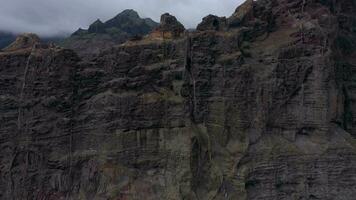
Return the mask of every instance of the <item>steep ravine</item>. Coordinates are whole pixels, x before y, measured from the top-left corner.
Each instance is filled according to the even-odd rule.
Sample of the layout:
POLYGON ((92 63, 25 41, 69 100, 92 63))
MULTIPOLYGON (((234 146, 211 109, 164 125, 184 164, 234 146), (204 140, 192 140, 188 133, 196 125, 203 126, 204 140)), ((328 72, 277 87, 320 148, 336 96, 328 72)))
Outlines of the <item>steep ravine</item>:
POLYGON ((167 14, 162 16, 161 25, 148 36, 107 49, 89 61, 82 61, 73 51, 41 44, 31 35, 22 36, 11 48, 0 52, 0 165, 0 199, 26 199, 55 200, 59 199, 168 200, 222 200, 301 199, 352 200, 356 194, 355 92, 356 40, 356 3, 350 0, 332 1, 304 0, 247 0, 230 18, 222 18, 211 15, 203 19, 196 32, 185 32, 180 24, 174 17, 167 14))

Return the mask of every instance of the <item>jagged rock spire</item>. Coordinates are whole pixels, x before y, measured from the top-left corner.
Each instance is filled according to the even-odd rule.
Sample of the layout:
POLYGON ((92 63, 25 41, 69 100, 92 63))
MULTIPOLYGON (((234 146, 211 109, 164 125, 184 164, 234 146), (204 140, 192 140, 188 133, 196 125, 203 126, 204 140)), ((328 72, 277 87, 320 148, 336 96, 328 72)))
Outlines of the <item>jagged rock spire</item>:
POLYGON ((160 24, 152 34, 154 35, 158 35, 159 37, 168 38, 175 38, 179 37, 183 35, 185 31, 185 27, 177 20, 175 16, 170 15, 169 13, 166 13, 161 16, 160 24))

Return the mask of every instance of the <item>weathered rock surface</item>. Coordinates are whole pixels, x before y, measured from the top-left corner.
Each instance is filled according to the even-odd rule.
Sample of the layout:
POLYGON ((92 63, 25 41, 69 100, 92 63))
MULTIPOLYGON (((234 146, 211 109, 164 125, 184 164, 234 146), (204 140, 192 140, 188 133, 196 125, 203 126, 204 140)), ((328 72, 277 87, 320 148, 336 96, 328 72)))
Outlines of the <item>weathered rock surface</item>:
POLYGON ((152 37, 167 39, 173 39, 178 38, 184 35, 185 29, 183 25, 177 20, 175 16, 170 15, 169 13, 166 13, 161 16, 160 24, 151 34, 152 37))
POLYGON ((230 17, 224 30, 212 28, 217 26, 210 22, 199 31, 173 38, 154 40, 147 38, 117 46, 103 52, 89 62, 81 62, 74 52, 53 47, 39 46, 35 48, 0 53, 0 174, 0 199, 220 199, 246 199, 250 200, 271 199, 333 199, 352 200, 356 194, 356 119, 355 95, 356 43, 356 5, 351 1, 258 0, 247 2, 230 17))
POLYGON ((202 31, 206 31, 210 30, 217 31, 223 31, 227 29, 227 19, 224 17, 219 17, 212 15, 208 15, 207 17, 203 18, 203 21, 197 26, 197 30, 202 31))

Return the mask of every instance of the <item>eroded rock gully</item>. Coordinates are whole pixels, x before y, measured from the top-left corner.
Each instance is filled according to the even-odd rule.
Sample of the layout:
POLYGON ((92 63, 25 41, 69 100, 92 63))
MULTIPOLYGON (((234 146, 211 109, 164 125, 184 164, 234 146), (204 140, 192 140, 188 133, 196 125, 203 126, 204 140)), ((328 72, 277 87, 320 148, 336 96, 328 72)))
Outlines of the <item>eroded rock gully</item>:
POLYGON ((0 159, 0 199, 113 199, 117 200, 130 199, 294 199, 353 199, 356 194, 355 92, 356 40, 355 1, 282 0, 246 1, 230 18, 207 17, 199 27, 199 31, 171 38, 148 37, 140 41, 131 41, 106 51, 89 62, 81 62, 74 52, 50 46, 35 44, 33 46, 0 53, 0 159))

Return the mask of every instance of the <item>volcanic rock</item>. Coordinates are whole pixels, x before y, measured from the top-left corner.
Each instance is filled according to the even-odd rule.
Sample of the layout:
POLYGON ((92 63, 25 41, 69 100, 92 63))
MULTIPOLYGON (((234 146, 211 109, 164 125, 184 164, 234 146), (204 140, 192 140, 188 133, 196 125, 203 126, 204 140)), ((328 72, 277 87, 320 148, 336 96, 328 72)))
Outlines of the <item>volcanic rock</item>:
POLYGON ((356 49, 355 42, 356 6, 350 1, 259 0, 253 2, 252 15, 244 15, 238 24, 221 31, 204 30, 187 33, 182 37, 163 40, 143 40, 114 46, 105 50, 88 62, 81 61, 72 50, 38 47, 35 53, 28 51, 0 52, 0 199, 169 199, 175 200, 186 199, 232 199, 260 200, 289 199, 328 199, 353 200, 356 195, 356 86, 356 49))
POLYGON ((166 13, 161 16, 160 24, 151 35, 153 35, 153 37, 172 38, 177 38, 183 35, 185 31, 185 29, 183 25, 173 16, 168 13, 166 13))
POLYGON ((241 25, 245 19, 246 20, 253 19, 254 15, 254 10, 255 0, 246 0, 244 3, 237 8, 231 17, 229 17, 228 22, 230 27, 237 27, 241 25))
POLYGON ((204 17, 202 22, 198 25, 197 30, 202 31, 214 30, 215 31, 221 31, 226 30, 227 26, 227 19, 224 17, 218 17, 213 15, 209 15, 206 17, 204 17))
POLYGON ((91 33, 105 33, 105 28, 106 28, 104 23, 99 19, 97 20, 92 24, 89 27, 88 32, 91 33))

